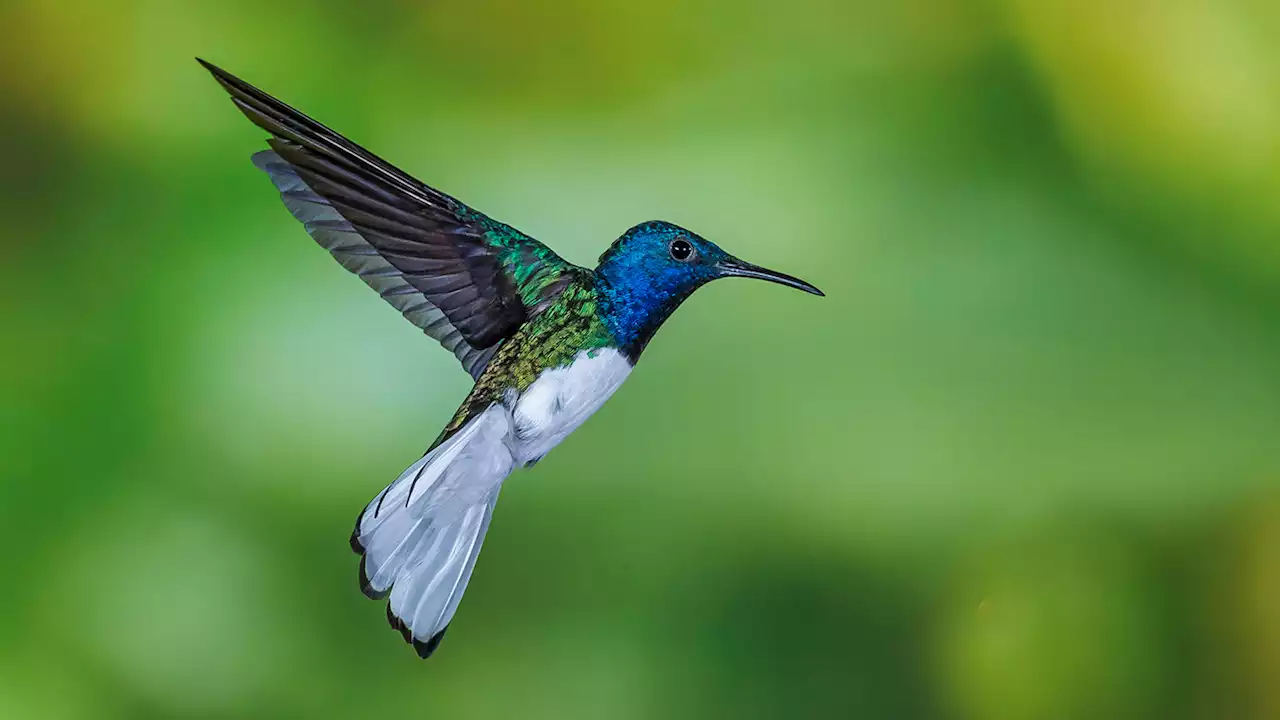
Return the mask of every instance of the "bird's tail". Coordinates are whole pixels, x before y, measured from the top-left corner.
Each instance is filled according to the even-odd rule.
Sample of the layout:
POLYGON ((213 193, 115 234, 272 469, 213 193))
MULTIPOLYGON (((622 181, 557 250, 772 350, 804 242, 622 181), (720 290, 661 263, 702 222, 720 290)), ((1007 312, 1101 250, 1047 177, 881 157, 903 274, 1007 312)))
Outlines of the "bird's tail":
POLYGON ((353 549, 361 555, 360 578, 362 592, 375 600, 389 596, 388 619, 425 659, 435 650, 453 616, 469 580, 503 482, 515 465, 508 444, 511 426, 509 414, 497 404, 477 416, 415 463, 368 504, 357 520, 351 539, 353 549))

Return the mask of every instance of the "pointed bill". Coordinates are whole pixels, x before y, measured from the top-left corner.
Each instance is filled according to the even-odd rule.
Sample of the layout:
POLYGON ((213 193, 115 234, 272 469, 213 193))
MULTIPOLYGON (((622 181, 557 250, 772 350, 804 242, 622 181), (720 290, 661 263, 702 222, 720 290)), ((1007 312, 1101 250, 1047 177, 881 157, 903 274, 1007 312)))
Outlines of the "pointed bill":
POLYGON ((793 276, 765 268, 734 258, 730 258, 720 262, 718 266, 723 275, 727 277, 742 277, 760 279, 780 284, 819 296, 826 296, 823 292, 813 285, 793 276))

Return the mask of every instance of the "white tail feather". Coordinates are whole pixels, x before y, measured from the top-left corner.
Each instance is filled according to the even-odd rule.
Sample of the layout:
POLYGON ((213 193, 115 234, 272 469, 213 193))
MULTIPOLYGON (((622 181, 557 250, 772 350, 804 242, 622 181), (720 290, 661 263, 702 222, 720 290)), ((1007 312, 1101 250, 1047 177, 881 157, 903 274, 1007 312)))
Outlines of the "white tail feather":
POLYGON ((512 425, 509 410, 496 404, 468 422, 463 428, 407 469, 400 477, 370 502, 358 519, 352 545, 364 555, 361 564, 361 585, 366 594, 378 598, 390 595, 388 616, 424 658, 432 652, 455 613, 477 559, 503 481, 515 466, 509 443, 512 425))

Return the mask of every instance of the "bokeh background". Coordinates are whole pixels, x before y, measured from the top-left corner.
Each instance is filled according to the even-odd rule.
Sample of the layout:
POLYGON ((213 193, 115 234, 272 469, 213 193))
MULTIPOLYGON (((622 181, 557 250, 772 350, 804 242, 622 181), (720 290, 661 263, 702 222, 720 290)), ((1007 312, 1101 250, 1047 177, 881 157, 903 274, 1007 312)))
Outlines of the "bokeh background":
POLYGON ((956 718, 982 720, 1280 718, 1280 43, 1280 6, 1269 0, 546 1, 344 2, 17 2, 0 7, 0 321, 0 546, 0 716, 7 718, 956 718), (291 102, 424 179, 587 264, 631 223, 661 217, 686 225, 748 259, 808 278, 829 293, 825 301, 762 283, 720 282, 699 293, 663 329, 624 390, 553 455, 508 483, 470 589, 440 654, 421 663, 359 591, 347 537, 357 510, 431 442, 469 386, 457 364, 312 244, 247 158, 263 140, 192 58, 200 54, 291 102))

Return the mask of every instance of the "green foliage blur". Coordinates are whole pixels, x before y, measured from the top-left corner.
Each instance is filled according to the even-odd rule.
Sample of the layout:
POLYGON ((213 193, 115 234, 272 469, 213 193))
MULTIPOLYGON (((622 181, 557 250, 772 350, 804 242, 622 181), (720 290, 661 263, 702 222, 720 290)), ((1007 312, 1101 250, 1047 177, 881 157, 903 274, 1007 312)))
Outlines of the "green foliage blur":
POLYGON ((657 718, 1270 719, 1280 717, 1280 82, 1280 4, 1258 0, 792 0, 553 0, 110 2, 20 0, 0 6, 0 322, 0 541, 6 550, 0 606, 0 718, 657 718), (196 62, 197 54, 263 87, 423 179, 587 264, 630 224, 659 217, 688 226, 744 258, 814 281, 825 300, 758 282, 722 281, 698 293, 661 331, 625 388, 554 454, 508 482, 471 586, 439 654, 422 663, 359 592, 347 536, 358 510, 431 442, 469 387, 457 363, 313 245, 248 158, 264 141, 196 62))

